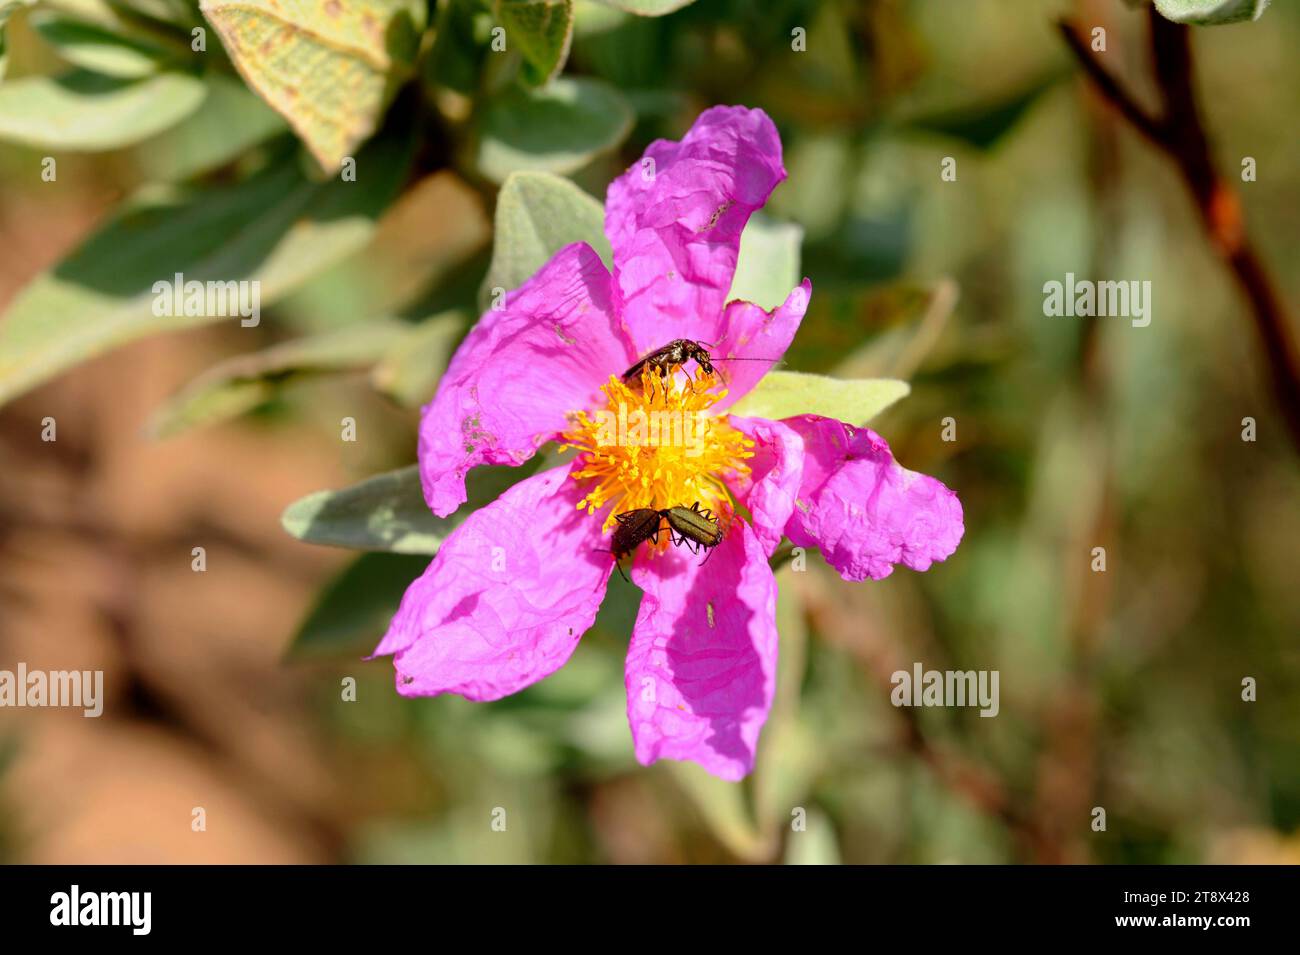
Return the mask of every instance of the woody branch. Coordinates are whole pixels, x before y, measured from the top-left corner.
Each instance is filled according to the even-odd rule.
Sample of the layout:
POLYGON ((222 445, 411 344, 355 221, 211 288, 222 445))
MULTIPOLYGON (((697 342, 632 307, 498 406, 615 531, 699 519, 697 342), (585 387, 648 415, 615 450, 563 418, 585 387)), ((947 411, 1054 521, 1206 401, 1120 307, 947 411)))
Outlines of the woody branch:
POLYGON ((1188 27, 1168 21, 1151 6, 1149 12, 1152 71, 1161 95, 1161 110, 1156 114, 1147 109, 1102 65, 1091 50, 1082 29, 1066 20, 1058 24, 1064 39, 1095 89, 1137 132, 1175 163, 1193 199, 1203 226, 1215 250, 1225 262, 1250 305, 1250 314, 1268 364, 1272 389, 1295 446, 1300 451, 1300 351, 1285 306, 1268 271, 1245 230, 1240 200, 1215 164, 1193 86, 1193 67, 1188 27))

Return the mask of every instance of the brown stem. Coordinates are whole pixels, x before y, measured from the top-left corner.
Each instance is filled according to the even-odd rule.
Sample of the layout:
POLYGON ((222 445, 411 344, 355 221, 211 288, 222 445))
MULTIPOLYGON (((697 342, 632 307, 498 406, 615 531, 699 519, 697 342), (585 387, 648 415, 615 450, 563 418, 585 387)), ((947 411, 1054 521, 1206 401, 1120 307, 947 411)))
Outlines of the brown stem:
POLYGON ((1131 96, 1118 80, 1107 71, 1092 55, 1088 40, 1076 26, 1067 21, 1058 21, 1058 28, 1067 44, 1090 80, 1105 100, 1117 109, 1133 127, 1161 149, 1165 149, 1164 134, 1161 121, 1153 116, 1131 96))
POLYGON ((1065 20, 1058 24, 1064 39, 1095 89, 1142 135, 1177 164, 1212 245, 1226 263, 1250 305, 1250 313, 1268 363, 1274 395, 1296 447, 1300 451, 1300 352, 1280 294, 1245 230, 1239 198, 1216 167, 1196 99, 1188 27, 1168 21, 1151 6, 1149 13, 1153 73, 1162 98, 1162 112, 1157 117, 1141 106, 1127 89, 1094 57, 1082 30, 1065 20))

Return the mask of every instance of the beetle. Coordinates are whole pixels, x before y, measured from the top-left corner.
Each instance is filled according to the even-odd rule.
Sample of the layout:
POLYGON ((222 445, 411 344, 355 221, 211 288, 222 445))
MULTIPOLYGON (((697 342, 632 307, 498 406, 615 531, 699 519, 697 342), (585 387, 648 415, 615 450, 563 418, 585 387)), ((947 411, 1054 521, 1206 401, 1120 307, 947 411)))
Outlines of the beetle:
POLYGON ((701 509, 698 500, 690 508, 679 506, 661 509, 638 508, 615 515, 616 527, 612 536, 610 552, 620 573, 627 580, 627 574, 623 571, 621 560, 632 553, 647 540, 657 544, 663 523, 667 521, 670 541, 676 546, 685 546, 697 555, 702 548, 711 552, 722 540, 725 533, 719 521, 708 508, 701 509))
POLYGON ((658 372, 662 378, 668 378, 674 369, 693 359, 703 373, 710 376, 714 374, 713 361, 772 361, 772 359, 753 357, 732 357, 713 358, 708 350, 709 343, 684 339, 676 339, 662 347, 650 352, 626 370, 621 377, 625 381, 633 381, 639 377, 643 369, 648 367, 658 372))
POLYGON ((663 509, 658 514, 668 522, 670 537, 674 544, 687 546, 693 553, 699 553, 700 549, 712 551, 723 539, 724 531, 719 520, 707 508, 701 509, 697 500, 690 508, 679 506, 663 509))
POLYGON ((714 374, 710 355, 704 343, 685 339, 676 339, 664 346, 651 352, 627 369, 622 375, 623 381, 630 381, 638 378, 644 368, 649 367, 657 371, 662 377, 667 378, 674 367, 683 365, 689 360, 694 359, 701 370, 708 375, 714 374))
POLYGON ((657 543, 663 520, 663 512, 652 508, 639 508, 615 515, 617 524, 612 537, 610 552, 621 575, 628 579, 622 568, 621 559, 635 551, 641 544, 648 540, 657 543))

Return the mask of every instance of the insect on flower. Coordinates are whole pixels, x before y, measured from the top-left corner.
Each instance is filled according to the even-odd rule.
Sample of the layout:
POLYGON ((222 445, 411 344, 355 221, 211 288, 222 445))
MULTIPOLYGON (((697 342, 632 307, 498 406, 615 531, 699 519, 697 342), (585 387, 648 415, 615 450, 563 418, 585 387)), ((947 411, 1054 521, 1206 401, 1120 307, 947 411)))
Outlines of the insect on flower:
POLYGON ((658 544, 658 535, 662 527, 663 512, 650 508, 640 508, 614 515, 617 524, 612 537, 610 552, 613 556, 615 564, 624 579, 628 579, 621 565, 621 559, 633 553, 642 543, 648 540, 658 544))
POLYGON ((679 506, 661 509, 641 508, 613 515, 616 522, 609 550, 621 575, 628 579, 620 561, 648 540, 656 544, 664 520, 668 522, 669 538, 675 546, 685 546, 693 553, 698 554, 702 548, 710 552, 721 543, 724 533, 720 522, 708 508, 701 509, 698 501, 689 508, 679 506))
POLYGON ((706 350, 705 343, 682 339, 676 339, 646 355, 626 370, 621 376, 624 381, 632 381, 639 378, 643 369, 649 367, 659 372, 662 377, 666 378, 678 367, 683 366, 688 360, 695 360, 701 371, 708 376, 714 373, 710 353, 706 350))
POLYGON ((633 381, 639 378, 643 369, 648 368, 658 372, 662 378, 667 378, 678 368, 684 366, 689 360, 694 360, 703 373, 710 376, 714 374, 713 361, 773 361, 767 358, 731 356, 714 358, 707 349, 709 343, 684 339, 677 339, 649 353, 625 371, 621 377, 625 381, 633 381))
POLYGON ((525 478, 463 519, 445 539, 425 573, 410 585, 375 655, 392 655, 398 693, 415 697, 453 693, 477 701, 500 699, 544 679, 564 665, 595 620, 614 570, 608 554, 632 558, 628 576, 641 594, 626 654, 627 715, 636 757, 644 765, 660 759, 691 760, 722 779, 739 780, 751 771, 775 692, 778 650, 777 581, 769 560, 783 540, 814 549, 846 580, 882 579, 899 564, 921 572, 954 552, 963 534, 962 508, 954 493, 934 478, 903 469, 878 433, 812 412, 769 419, 740 405, 785 354, 809 305, 812 287, 806 278, 772 309, 729 297, 745 225, 786 175, 778 129, 762 111, 733 106, 708 109, 680 141, 658 140, 646 149, 657 173, 648 180, 636 163, 608 187, 605 212, 610 268, 587 241, 568 244, 478 323, 459 346, 420 420, 419 465, 425 499, 435 515, 448 516, 467 502, 466 476, 481 464, 520 466, 550 441, 576 451, 573 459, 525 478), (696 422, 690 441, 609 440, 643 422, 696 422), (672 543, 710 554, 702 562, 663 544, 664 520, 672 543), (694 360, 699 374, 676 374, 694 360))
POLYGON ((684 545, 694 553, 698 554, 701 549, 708 550, 711 557, 713 549, 723 541, 724 531, 720 522, 708 508, 701 509, 698 500, 689 508, 679 506, 663 509, 659 513, 668 522, 670 534, 677 534, 672 538, 675 545, 684 545))

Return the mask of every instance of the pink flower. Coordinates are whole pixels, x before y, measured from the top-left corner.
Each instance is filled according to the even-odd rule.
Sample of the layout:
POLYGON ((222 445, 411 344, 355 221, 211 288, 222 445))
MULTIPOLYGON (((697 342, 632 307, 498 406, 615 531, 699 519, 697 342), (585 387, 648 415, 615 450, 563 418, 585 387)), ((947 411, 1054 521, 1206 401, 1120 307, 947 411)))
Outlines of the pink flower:
POLYGON ((704 563, 681 547, 645 545, 636 552, 631 576, 644 593, 625 662, 628 713, 637 759, 645 765, 662 758, 694 761, 721 778, 738 781, 752 769, 759 735, 773 698, 776 669, 775 580, 768 560, 784 535, 798 546, 817 547, 846 580, 883 579, 899 563, 920 571, 953 553, 963 533, 962 509, 955 494, 935 479, 902 469, 878 434, 811 414, 774 421, 725 414, 784 355, 812 293, 807 279, 770 313, 748 302, 724 300, 733 278, 742 228, 785 175, 778 132, 763 111, 721 106, 703 113, 682 142, 659 141, 608 190, 605 227, 615 254, 612 275, 585 242, 566 246, 497 310, 486 313, 462 343, 421 423, 419 458, 426 501, 438 516, 450 514, 466 501, 465 476, 477 464, 522 464, 545 442, 559 440, 579 449, 578 459, 523 480, 464 521, 409 590, 375 654, 393 654, 399 692, 410 697, 454 693, 479 701, 499 699, 542 679, 563 666, 598 613, 613 566, 609 534, 614 514, 638 507, 707 506, 724 519, 725 537, 704 563), (596 421, 629 402, 641 410, 678 412, 707 422, 699 447, 601 442, 596 421), (624 383, 620 375, 639 359, 676 338, 707 342, 714 357, 759 359, 719 364, 724 383, 701 372, 624 383))

